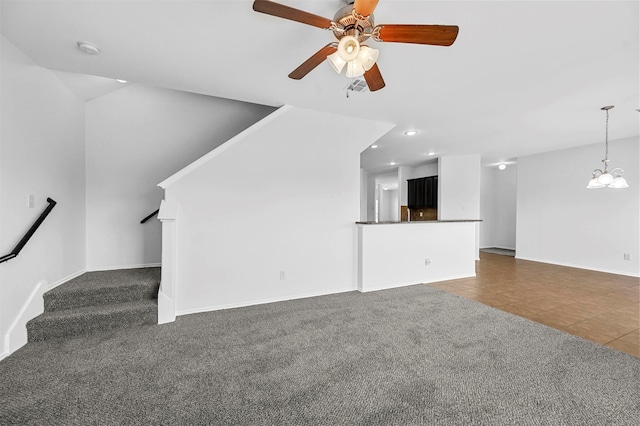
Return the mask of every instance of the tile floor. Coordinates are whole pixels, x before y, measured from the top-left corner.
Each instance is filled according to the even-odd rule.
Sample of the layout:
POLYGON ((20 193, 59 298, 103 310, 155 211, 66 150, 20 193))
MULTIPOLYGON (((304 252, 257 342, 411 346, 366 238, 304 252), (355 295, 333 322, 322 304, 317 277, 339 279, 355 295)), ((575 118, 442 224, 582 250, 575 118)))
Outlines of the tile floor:
POLYGON ((584 338, 640 358, 640 279, 638 278, 521 260, 497 254, 480 253, 481 260, 476 264, 476 277, 435 283, 429 285, 444 290, 584 338))

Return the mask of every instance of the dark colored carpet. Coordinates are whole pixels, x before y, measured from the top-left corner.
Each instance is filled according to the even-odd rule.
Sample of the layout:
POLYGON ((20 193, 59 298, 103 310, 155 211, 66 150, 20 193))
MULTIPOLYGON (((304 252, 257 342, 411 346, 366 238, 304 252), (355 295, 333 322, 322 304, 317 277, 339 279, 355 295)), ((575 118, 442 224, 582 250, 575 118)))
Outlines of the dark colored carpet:
POLYGON ((114 425, 118 424, 245 425, 637 425, 640 414, 640 359, 424 285, 364 294, 355 292, 179 317, 175 323, 108 332, 85 337, 30 343, 0 363, 0 424, 114 425))
POLYGON ((65 283, 44 294, 44 313, 27 322, 28 341, 33 342, 56 338, 68 338, 98 332, 153 324, 157 324, 157 297, 161 274, 160 267, 88 272, 65 283))

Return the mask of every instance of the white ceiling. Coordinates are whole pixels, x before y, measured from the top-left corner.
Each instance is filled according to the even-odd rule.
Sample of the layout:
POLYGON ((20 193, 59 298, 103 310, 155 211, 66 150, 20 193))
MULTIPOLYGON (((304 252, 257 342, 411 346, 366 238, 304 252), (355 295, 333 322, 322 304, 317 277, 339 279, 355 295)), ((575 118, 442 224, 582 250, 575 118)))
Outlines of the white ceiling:
MULTIPOLYGON (((413 165, 427 161, 426 152, 432 150, 441 155, 481 154, 486 165, 530 154, 599 142, 604 140, 604 113, 598 108, 611 103, 610 140, 639 135, 639 78, 640 74, 639 33, 639 1, 415 1, 381 0, 375 12, 376 23, 412 23, 458 25, 461 33, 452 47, 369 42, 381 50, 378 63, 387 86, 379 92, 354 93, 347 99, 345 89, 351 80, 336 74, 325 62, 300 81, 288 79, 287 74, 323 46, 335 39, 331 32, 252 11, 252 0, 167 0, 163 1, 71 0, 2 0, 2 33, 41 66, 63 71, 128 80, 134 82, 275 106, 286 104, 394 123, 398 126, 378 141, 379 149, 364 151, 361 164, 368 170, 384 170, 392 160, 400 165, 413 165), (77 41, 89 41, 102 48, 99 56, 84 55, 77 48, 77 41), (409 128, 419 130, 418 136, 408 137, 402 133, 409 128)), ((279 1, 284 4, 330 18, 345 0, 279 1)), ((348 142, 349 134, 336 135, 348 142)))
POLYGON ((86 101, 100 97, 124 87, 130 83, 127 82, 121 83, 112 78, 107 78, 98 76, 83 74, 73 73, 52 69, 51 72, 69 88, 74 93, 79 97, 86 101))

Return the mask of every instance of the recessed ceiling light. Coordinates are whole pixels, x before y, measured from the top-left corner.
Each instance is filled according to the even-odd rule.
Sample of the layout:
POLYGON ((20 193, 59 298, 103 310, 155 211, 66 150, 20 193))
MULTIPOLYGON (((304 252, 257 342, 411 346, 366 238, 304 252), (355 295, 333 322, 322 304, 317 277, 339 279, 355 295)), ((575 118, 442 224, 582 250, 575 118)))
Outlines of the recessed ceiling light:
POLYGON ((412 136, 417 134, 418 132, 415 130, 407 130, 409 131, 405 131, 404 134, 408 136, 412 136))
POLYGON ((379 148, 378 147, 378 145, 374 145, 376 144, 369 146, 373 149, 379 148))
POLYGON ((83 52, 87 54, 93 55, 97 55, 101 52, 100 51, 99 47, 91 43, 87 42, 83 42, 79 41, 77 44, 78 48, 83 52))
POLYGON ((499 170, 505 170, 506 168, 506 164, 504 163, 500 163, 498 166, 499 170))
POLYGON ((127 83, 127 80, 120 79, 116 79, 117 82, 125 84, 123 83, 127 83))
POLYGON ((390 161, 389 165, 393 166, 397 164, 395 162, 391 162, 390 161))
POLYGON ((427 155, 432 156, 436 154, 435 152, 431 151, 427 153, 427 155))

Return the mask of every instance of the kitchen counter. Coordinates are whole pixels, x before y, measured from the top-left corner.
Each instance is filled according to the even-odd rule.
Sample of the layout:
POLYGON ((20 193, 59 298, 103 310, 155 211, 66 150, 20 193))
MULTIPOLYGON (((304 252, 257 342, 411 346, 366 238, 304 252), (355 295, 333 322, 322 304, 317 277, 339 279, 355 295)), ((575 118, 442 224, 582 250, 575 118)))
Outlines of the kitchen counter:
POLYGON ((436 223, 448 223, 471 222, 480 222, 483 220, 477 219, 473 220, 436 220, 416 221, 412 221, 396 222, 390 221, 378 222, 372 221, 354 222, 358 225, 378 225, 401 224, 413 224, 436 223))

